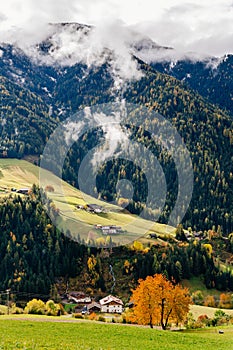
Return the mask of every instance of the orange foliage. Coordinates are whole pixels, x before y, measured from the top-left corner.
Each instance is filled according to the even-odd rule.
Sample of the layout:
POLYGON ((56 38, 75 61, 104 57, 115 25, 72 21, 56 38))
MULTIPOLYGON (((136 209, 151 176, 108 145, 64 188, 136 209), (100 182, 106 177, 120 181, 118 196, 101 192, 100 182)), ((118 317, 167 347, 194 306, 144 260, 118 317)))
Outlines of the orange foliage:
POLYGON ((97 314, 93 312, 89 315, 88 319, 91 320, 97 320, 97 314))
POLYGON ((144 325, 150 325, 151 329, 155 325, 160 324, 164 330, 168 327, 168 322, 174 322, 177 324, 183 321, 189 311, 189 305, 192 303, 189 294, 189 290, 178 285, 174 285, 161 274, 157 274, 153 276, 149 276, 144 280, 139 280, 139 285, 133 292, 131 300, 134 304, 131 320, 132 322, 144 325))
POLYGON ((231 294, 228 293, 224 294, 226 293, 221 293, 220 297, 219 306, 219 307, 229 309, 232 307, 232 299, 231 294))
POLYGON ((216 302, 214 297, 209 295, 205 298, 204 302, 204 306, 211 307, 216 307, 216 302))

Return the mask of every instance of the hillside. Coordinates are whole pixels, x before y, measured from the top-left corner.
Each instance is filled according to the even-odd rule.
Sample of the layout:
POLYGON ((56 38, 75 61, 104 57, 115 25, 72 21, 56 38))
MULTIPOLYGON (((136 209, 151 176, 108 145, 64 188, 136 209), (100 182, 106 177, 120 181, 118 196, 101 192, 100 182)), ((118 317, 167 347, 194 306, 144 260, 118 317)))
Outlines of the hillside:
POLYGON ((46 139, 54 128, 56 124, 55 120, 49 113, 49 106, 39 97, 28 90, 24 89, 2 76, 0 76, 0 147, 0 157, 7 158, 21 157, 24 155, 37 155, 42 152, 46 139))
POLYGON ((227 55, 221 59, 217 58, 212 58, 203 61, 181 60, 174 62, 151 63, 152 67, 161 72, 167 74, 176 78, 183 82, 184 86, 187 86, 197 91, 201 95, 206 98, 211 102, 219 105, 223 110, 228 110, 230 115, 233 116, 233 106, 232 102, 233 92, 233 78, 232 71, 233 55, 227 55))
POLYGON ((157 273, 163 273, 179 282, 184 279, 189 280, 194 277, 201 278, 205 287, 210 288, 214 287, 221 291, 233 290, 233 276, 229 267, 224 270, 215 262, 221 244, 221 252, 231 249, 230 240, 226 241, 222 238, 209 240, 208 236, 201 241, 193 238, 189 243, 177 242, 174 238, 174 228, 147 222, 137 217, 137 227, 135 223, 135 217, 120 211, 118 207, 88 198, 106 207, 105 215, 95 214, 75 209, 76 204, 84 203, 82 193, 63 182, 62 186, 64 193, 58 192, 56 186, 58 179, 48 173, 49 182, 47 186, 54 185, 54 192, 46 192, 53 202, 33 186, 28 196, 10 191, 12 186, 16 189, 28 187, 38 179, 38 168, 26 161, 10 159, 0 161, 0 187, 1 191, 0 206, 0 246, 2 261, 0 268, 0 279, 1 291, 10 288, 17 301, 23 301, 36 294, 45 299, 50 295, 54 296, 55 288, 63 296, 68 284, 70 290, 81 290, 97 298, 113 291, 127 301, 129 297, 131 288, 135 287, 138 279, 157 273), (104 223, 113 222, 127 228, 127 232, 123 233, 118 236, 104 236, 99 232, 95 237, 93 225, 99 219, 104 223), (141 235, 140 229, 145 230, 149 223, 150 232, 156 234, 157 238, 149 239, 145 236, 141 241, 132 244, 132 239, 138 239, 141 235), (139 231, 133 231, 133 237, 129 229, 132 222, 139 231), (209 254, 207 247, 209 242, 214 249, 213 254, 209 254), (63 227, 65 235, 56 228, 63 227), (128 246, 121 246, 128 241, 128 246), (84 241, 91 246, 83 245, 84 241), (48 217, 45 207, 49 213, 48 217), (113 248, 120 243, 120 246, 113 248))
MULTIPOLYGON (((198 76, 193 84, 188 85, 179 80, 184 78, 177 73, 177 79, 171 76, 174 72, 164 69, 159 73, 156 69, 135 58, 132 61, 143 74, 142 79, 125 81, 116 89, 117 82, 121 81, 117 75, 112 73, 112 53, 107 54, 108 59, 102 64, 93 64, 89 67, 83 62, 62 63, 51 59, 59 52, 59 47, 52 47, 48 40, 38 47, 46 60, 42 64, 18 49, 6 45, 2 46, 3 56, 1 63, 2 85, 9 96, 2 94, 1 107, 7 118, 1 117, 3 121, 1 142, 2 148, 1 157, 20 157, 30 154, 41 156, 45 142, 59 121, 87 106, 114 101, 123 98, 128 102, 147 107, 152 111, 160 113, 171 122, 183 139, 190 153, 194 174, 194 189, 190 208, 182 222, 187 229, 190 225, 194 230, 207 230, 219 226, 225 236, 233 231, 232 183, 233 179, 231 166, 232 160, 232 120, 229 114, 218 108, 216 103, 229 110, 232 101, 230 96, 231 82, 228 78, 231 74, 231 56, 219 66, 221 79, 216 76, 206 79, 206 88, 198 76), (208 84, 213 81, 215 91, 219 91, 220 87, 229 95, 223 98, 228 101, 226 106, 217 99, 224 94, 213 93, 213 88, 209 88, 208 84)), ((159 160, 165 175, 168 193, 163 211, 158 220, 162 223, 166 223, 175 204, 177 192, 177 173, 174 161, 168 153, 148 138, 145 125, 150 129, 154 125, 153 117, 149 110, 148 115, 143 121, 133 114, 129 116, 130 124, 127 129, 132 133, 132 139, 150 149, 159 160), (141 124, 140 135, 135 128, 134 124, 141 124)), ((134 178, 136 189, 133 200, 126 209, 137 215, 145 205, 145 177, 142 171, 126 162, 117 161, 113 164, 107 162, 99 171, 97 179, 98 192, 102 199, 116 202, 119 194, 115 190, 115 180, 122 177, 122 167, 126 168, 124 179, 134 178)), ((101 132, 94 132, 85 136, 71 148, 65 160, 63 172, 63 179, 78 188, 79 167, 84 157, 101 139, 101 132)), ((72 24, 72 31, 65 23, 53 28, 60 33, 68 33, 72 36, 75 31, 83 30, 86 36, 87 27, 72 24)), ((154 220, 152 204, 148 202, 145 210, 147 218, 154 220)), ((200 75, 207 73, 211 75, 210 71, 204 71, 204 65, 200 70, 200 75)))
MULTIPOLYGON (((136 217, 126 212, 119 207, 98 200, 80 192, 80 191, 63 181, 61 187, 59 179, 49 172, 45 172, 41 184, 43 190, 48 186, 53 186, 54 192, 47 191, 47 195, 53 202, 59 211, 59 215, 56 219, 56 225, 66 234, 68 230, 73 238, 85 241, 87 244, 89 239, 94 241, 92 244, 97 244, 95 240, 101 239, 102 244, 106 239, 100 231, 94 229, 94 225, 101 225, 106 226, 113 225, 120 226, 125 232, 119 235, 112 236, 112 244, 126 244, 148 235, 148 233, 157 234, 162 236, 168 234, 174 234, 176 228, 161 224, 144 220, 136 217), (103 207, 104 213, 94 214, 85 210, 78 210, 76 206, 83 206, 94 203, 103 207)), ((40 168, 24 160, 8 159, 0 159, 0 194, 3 198, 7 195, 16 195, 11 191, 12 187, 18 190, 22 188, 31 188, 33 184, 39 185, 39 174, 40 168)))

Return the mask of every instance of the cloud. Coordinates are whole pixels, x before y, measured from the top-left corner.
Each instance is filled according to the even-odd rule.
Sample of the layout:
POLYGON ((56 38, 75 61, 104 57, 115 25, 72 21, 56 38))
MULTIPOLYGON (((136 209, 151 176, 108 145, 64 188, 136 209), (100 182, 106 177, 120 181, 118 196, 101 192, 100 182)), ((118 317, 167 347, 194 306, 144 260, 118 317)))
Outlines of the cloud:
POLYGON ((229 53, 233 53, 233 27, 232 23, 233 13, 232 1, 226 0, 221 2, 214 0, 211 5, 207 2, 199 3, 186 3, 168 8, 156 22, 150 22, 138 23, 137 26, 138 30, 150 36, 156 41, 163 45, 169 46, 175 48, 177 52, 182 53, 194 52, 200 55, 200 57, 213 55, 220 56, 229 53))
POLYGON ((66 0, 50 1, 42 0, 36 3, 32 0, 17 1, 10 0, 0 6, 0 33, 0 38, 5 41, 16 44, 26 52, 35 57, 36 53, 35 48, 36 44, 50 37, 54 49, 50 51, 50 56, 46 57, 47 63, 54 61, 69 65, 79 62, 84 62, 89 68, 93 65, 100 65, 108 61, 115 83, 115 89, 119 89, 128 80, 141 78, 136 63, 131 57, 132 49, 132 42, 139 41, 148 36, 156 43, 174 48, 174 50, 159 50, 154 46, 145 47, 135 54, 147 61, 170 59, 175 60, 188 57, 195 60, 204 59, 212 55, 221 56, 227 53, 233 53, 233 30, 232 21, 233 11, 232 0, 196 0, 195 3, 182 0, 145 0, 141 2, 117 0, 70 0, 68 4, 66 0), (95 23, 94 29, 85 37, 81 31, 77 32, 72 26, 54 31, 54 27, 48 25, 49 22, 76 22, 95 23), (120 18, 128 23, 125 24, 120 18))

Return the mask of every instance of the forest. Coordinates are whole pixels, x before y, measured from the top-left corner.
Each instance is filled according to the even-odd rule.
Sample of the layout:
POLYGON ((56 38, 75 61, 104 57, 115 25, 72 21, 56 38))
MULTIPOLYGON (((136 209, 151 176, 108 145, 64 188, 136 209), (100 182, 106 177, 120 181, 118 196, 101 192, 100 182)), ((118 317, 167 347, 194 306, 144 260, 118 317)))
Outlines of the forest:
MULTIPOLYGON (((161 272, 168 278, 177 282, 197 276, 202 278, 207 288, 213 288, 223 291, 233 291, 233 275, 229 269, 223 270, 215 261, 214 255, 208 244, 196 241, 184 244, 172 243, 157 247, 151 243, 146 246, 136 243, 132 246, 123 246, 110 249, 89 247, 69 238, 69 231, 65 235, 56 229, 41 203, 41 194, 45 198, 51 215, 57 216, 56 208, 50 199, 46 199, 46 195, 40 192, 38 187, 34 186, 29 196, 12 196, 2 199, 0 203, 0 254, 1 258, 0 275, 0 290, 4 291, 10 287, 12 296, 17 303, 37 297, 46 300, 58 293, 65 293, 67 282, 87 293, 102 296, 111 291, 113 284, 112 276, 109 269, 111 263, 116 279, 116 292, 126 300, 130 294, 130 289, 135 287, 139 278, 145 278, 161 272)), ((228 244, 225 249, 232 253, 232 244, 228 244)))
MULTIPOLYGON (((13 47, 5 45, 2 49, 4 54, 0 69, 2 75, 0 97, 1 119, 0 157, 22 158, 31 154, 39 158, 49 137, 60 121, 86 106, 100 103, 113 102, 117 98, 124 98, 127 102, 148 108, 148 115, 143 122, 144 127, 137 130, 134 126, 141 123, 135 112, 130 115, 128 129, 131 133, 131 139, 149 149, 158 159, 164 171, 168 190, 165 206, 159 218, 159 222, 166 223, 176 200, 177 192, 177 172, 172 157, 148 136, 148 132, 154 125, 153 115, 150 111, 161 114, 174 126, 182 138, 190 154, 194 173, 194 188, 192 200, 188 211, 182 222, 186 228, 190 226, 197 230, 203 230, 220 225, 224 234, 227 235, 233 231, 232 187, 233 183, 232 166, 232 155, 233 129, 231 116, 227 103, 232 99, 228 96, 224 99, 228 101, 223 107, 224 101, 218 103, 222 109, 211 100, 212 90, 201 83, 196 83, 202 90, 182 80, 181 74, 173 77, 164 69, 161 74, 157 69, 163 70, 158 66, 150 66, 135 58, 144 76, 140 80, 126 84, 124 92, 113 90, 114 81, 110 74, 108 63, 98 67, 92 67, 87 71, 86 65, 78 64, 69 67, 41 66, 34 63, 19 50, 15 52, 13 47), (20 78, 25 72, 25 82, 20 78), (19 70, 21 75, 14 78, 19 70), (14 64, 9 65, 10 59, 14 64)), ((149 203, 145 204, 146 189, 145 174, 136 166, 119 161, 113 163, 109 162, 99 169, 97 179, 98 191, 102 199, 118 201, 114 183, 119 179, 132 180, 135 187, 134 196, 127 209, 134 213, 140 213, 143 207, 147 218, 154 219, 153 208, 149 203)), ((79 167, 87 152, 95 147, 101 139, 101 130, 83 136, 71 148, 65 160, 62 178, 78 188, 78 175, 79 167)), ((231 56, 218 67, 222 86, 228 82, 231 56)), ((206 84, 213 84, 217 90, 218 80, 207 69, 208 80, 206 84)))

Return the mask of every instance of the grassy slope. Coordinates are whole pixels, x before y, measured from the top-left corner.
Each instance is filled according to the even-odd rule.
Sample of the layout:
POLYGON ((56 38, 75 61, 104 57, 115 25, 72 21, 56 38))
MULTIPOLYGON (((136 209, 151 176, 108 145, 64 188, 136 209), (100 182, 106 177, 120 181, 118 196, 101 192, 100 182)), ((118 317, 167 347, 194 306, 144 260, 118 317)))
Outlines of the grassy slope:
MULTIPOLYGON (((62 220, 60 220, 60 228, 65 231, 69 229, 73 235, 80 234, 82 238, 86 239, 88 235, 94 238, 102 237, 102 233, 93 230, 92 226, 96 224, 107 225, 115 225, 120 226, 128 232, 122 236, 116 236, 112 239, 125 245, 143 236, 146 231, 161 234, 169 233, 174 234, 175 229, 166 225, 159 224, 144 220, 135 216, 121 212, 119 207, 100 201, 82 193, 65 182, 59 179, 50 173, 45 171, 42 176, 40 185, 43 187, 50 185, 54 186, 55 192, 49 195, 59 209, 62 215, 62 220), (78 210, 74 207, 79 204, 82 205, 86 203, 96 203, 101 205, 106 209, 106 214, 90 214, 83 210, 78 210)), ((34 183, 39 184, 39 168, 28 162, 23 160, 11 159, 0 159, 0 190, 1 195, 5 195, 8 190, 13 187, 18 188, 29 187, 34 183)))
POLYGON ((201 277, 192 277, 191 279, 182 281, 182 285, 188 288, 189 288, 190 292, 192 293, 198 290, 200 290, 203 294, 204 298, 205 297, 209 295, 219 297, 222 292, 223 291, 219 291, 216 289, 207 289, 204 283, 200 278, 201 277))
MULTIPOLYGON (((197 305, 191 305, 190 307, 190 311, 193 315, 196 320, 200 315, 206 315, 210 318, 213 318, 215 313, 218 309, 219 308, 208 307, 197 305)), ((233 309, 220 309, 223 311, 227 314, 231 316, 233 316, 233 309)))
POLYGON ((141 327, 107 324, 100 324, 93 322, 85 322, 65 323, 22 321, 0 320, 0 349, 47 349, 54 350, 56 349, 71 350, 75 349, 80 350, 97 350, 101 349, 116 350, 142 350, 162 349, 171 350, 188 350, 192 349, 199 350, 212 350, 216 349, 221 350, 233 350, 232 340, 233 332, 233 327, 224 328, 224 334, 220 335, 216 329, 208 329, 199 331, 167 332, 141 327))

